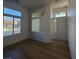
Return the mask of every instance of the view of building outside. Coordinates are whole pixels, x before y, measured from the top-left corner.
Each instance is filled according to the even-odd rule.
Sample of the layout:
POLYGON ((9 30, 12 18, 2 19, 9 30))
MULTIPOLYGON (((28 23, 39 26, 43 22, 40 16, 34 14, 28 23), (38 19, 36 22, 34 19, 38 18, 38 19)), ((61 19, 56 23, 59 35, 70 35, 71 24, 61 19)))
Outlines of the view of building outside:
POLYGON ((20 18, 14 18, 14 24, 13 21, 13 17, 5 16, 4 17, 4 26, 2 27, 4 27, 3 31, 4 29, 3 35, 4 33, 4 36, 12 35, 13 33, 14 31, 14 34, 19 33, 20 33, 20 18))
POLYGON ((3 26, 3 36, 7 36, 19 33, 21 33, 21 28, 20 23, 22 15, 20 11, 12 10, 14 9, 4 8, 4 13, 3 26), (6 15, 7 15, 7 16, 6 17, 6 15))
POLYGON ((4 36, 8 35, 12 35, 13 29, 13 18, 12 17, 4 16, 4 23, 3 27, 4 33, 3 31, 4 36))

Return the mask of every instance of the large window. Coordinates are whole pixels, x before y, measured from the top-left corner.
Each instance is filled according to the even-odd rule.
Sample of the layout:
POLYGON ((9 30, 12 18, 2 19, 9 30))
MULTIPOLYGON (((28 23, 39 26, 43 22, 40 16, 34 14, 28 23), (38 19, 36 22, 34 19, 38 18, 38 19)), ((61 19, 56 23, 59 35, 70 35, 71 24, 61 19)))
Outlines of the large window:
POLYGON ((39 13, 33 13, 32 16, 32 31, 35 32, 39 32, 40 30, 40 18, 39 13))
POLYGON ((20 24, 21 18, 21 12, 19 11, 13 10, 8 8, 4 8, 4 17, 3 22, 4 20, 3 25, 3 36, 7 36, 15 34, 21 33, 21 28, 20 24))
POLYGON ((66 17, 67 15, 67 7, 65 6, 63 7, 56 8, 50 7, 50 17, 51 19, 59 17, 66 17))

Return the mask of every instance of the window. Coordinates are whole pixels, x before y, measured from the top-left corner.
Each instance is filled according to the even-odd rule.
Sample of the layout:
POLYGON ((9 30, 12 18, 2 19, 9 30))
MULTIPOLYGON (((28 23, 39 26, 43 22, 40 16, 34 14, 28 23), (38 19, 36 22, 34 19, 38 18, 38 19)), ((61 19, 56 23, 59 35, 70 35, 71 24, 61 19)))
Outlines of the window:
POLYGON ((13 10, 8 8, 4 8, 4 14, 7 14, 17 16, 21 17, 21 12, 19 11, 13 10))
POLYGON ((32 19, 32 31, 37 32, 41 31, 40 30, 40 24, 39 26, 40 22, 40 19, 32 19))
POLYGON ((19 33, 20 33, 20 20, 22 19, 18 18, 14 18, 14 34, 19 33))
POLYGON ((40 30, 40 22, 39 13, 36 13, 32 14, 32 31, 35 32, 39 32, 40 30))
POLYGON ((21 12, 19 11, 13 10, 8 8, 4 8, 4 13, 3 26, 3 36, 7 36, 19 33, 21 33, 21 28, 20 24, 21 18, 21 12))
MULTIPOLYGON (((53 17, 66 17, 67 15, 66 16, 67 12, 67 6, 62 6, 64 7, 52 8, 54 10, 50 11, 53 12, 53 17)), ((51 14, 51 16, 52 16, 52 15, 51 14)))
POLYGON ((66 13, 64 12, 59 12, 54 14, 56 15, 53 17, 62 17, 66 16, 66 13))
POLYGON ((4 16, 4 25, 3 29, 4 27, 3 31, 5 32, 3 32, 4 36, 8 35, 12 35, 13 27, 13 18, 12 17, 4 16))

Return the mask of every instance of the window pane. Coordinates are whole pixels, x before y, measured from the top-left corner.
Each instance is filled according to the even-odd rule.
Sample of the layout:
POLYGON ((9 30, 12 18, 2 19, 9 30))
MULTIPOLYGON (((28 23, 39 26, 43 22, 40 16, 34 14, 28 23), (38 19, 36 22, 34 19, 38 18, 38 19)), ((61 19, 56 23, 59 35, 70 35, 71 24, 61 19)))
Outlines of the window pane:
POLYGON ((35 12, 37 13, 32 13, 32 18, 36 18, 40 17, 40 12, 35 12))
POLYGON ((54 18, 53 29, 54 27, 54 32, 57 32, 57 23, 56 25, 57 20, 55 19, 54 18))
POLYGON ((4 24, 3 29, 3 36, 5 36, 12 35, 13 29, 13 18, 8 16, 4 16, 4 22, 3 26, 4 24))
POLYGON ((50 16, 51 20, 53 17, 53 13, 51 13, 50 16))
POLYGON ((56 12, 55 17, 62 17, 66 16, 66 13, 64 12, 60 12, 58 13, 57 14, 56 12))
POLYGON ((4 14, 8 14, 16 16, 20 16, 21 18, 21 12, 19 11, 13 10, 8 8, 4 8, 4 14))
POLYGON ((19 33, 20 33, 20 20, 22 19, 18 18, 14 18, 14 34, 19 33))
POLYGON ((32 31, 37 32, 41 31, 40 30, 40 19, 32 19, 32 31))

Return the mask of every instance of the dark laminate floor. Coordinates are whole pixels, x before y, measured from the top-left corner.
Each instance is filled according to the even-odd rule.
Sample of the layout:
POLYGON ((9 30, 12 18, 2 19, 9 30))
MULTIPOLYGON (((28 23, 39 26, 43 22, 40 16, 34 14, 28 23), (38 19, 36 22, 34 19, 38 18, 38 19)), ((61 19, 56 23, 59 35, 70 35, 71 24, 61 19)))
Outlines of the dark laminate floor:
POLYGON ((28 39, 30 40, 25 40, 15 44, 7 47, 5 48, 4 49, 4 59, 72 59, 70 58, 70 54, 69 50, 68 45, 65 41, 53 40, 52 43, 46 43, 48 44, 43 43, 33 40, 32 40, 28 39))

